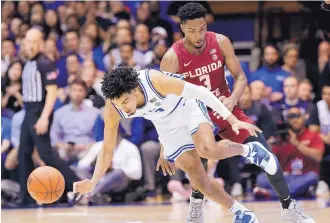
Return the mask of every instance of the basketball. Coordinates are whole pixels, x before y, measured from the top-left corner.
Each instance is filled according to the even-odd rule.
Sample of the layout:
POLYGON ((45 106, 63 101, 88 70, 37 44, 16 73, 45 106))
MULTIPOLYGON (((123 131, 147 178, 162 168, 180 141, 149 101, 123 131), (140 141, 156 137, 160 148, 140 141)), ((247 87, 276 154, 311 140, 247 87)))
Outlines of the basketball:
POLYGON ((45 167, 40 167, 34 170, 29 176, 27 183, 27 187, 28 191, 32 198, 38 202, 43 204, 52 203, 58 200, 62 195, 64 191, 65 187, 65 181, 63 175, 56 169, 52 167, 48 166, 43 166, 45 167))

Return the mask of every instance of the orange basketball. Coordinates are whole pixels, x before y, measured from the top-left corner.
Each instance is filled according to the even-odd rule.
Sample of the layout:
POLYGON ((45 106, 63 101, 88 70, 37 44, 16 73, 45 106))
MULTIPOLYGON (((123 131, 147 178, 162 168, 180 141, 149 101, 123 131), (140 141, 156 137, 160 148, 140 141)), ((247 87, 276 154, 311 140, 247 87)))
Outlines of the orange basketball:
POLYGON ((48 166, 43 166, 45 167, 40 167, 34 170, 30 175, 27 182, 27 188, 29 193, 37 202, 46 204, 47 203, 52 203, 58 200, 62 195, 64 191, 65 187, 65 181, 63 175, 56 169, 52 167, 48 166))

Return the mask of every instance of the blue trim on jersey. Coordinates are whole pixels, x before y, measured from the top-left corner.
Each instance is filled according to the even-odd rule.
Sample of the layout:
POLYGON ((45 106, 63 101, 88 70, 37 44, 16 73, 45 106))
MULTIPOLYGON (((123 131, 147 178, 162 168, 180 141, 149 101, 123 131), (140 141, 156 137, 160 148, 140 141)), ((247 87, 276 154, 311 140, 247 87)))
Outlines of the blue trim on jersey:
POLYGON ((121 110, 119 109, 111 102, 111 103, 113 106, 117 111, 121 117, 121 118, 125 118, 125 117, 121 110))
POLYGON ((181 151, 187 148, 195 148, 195 145, 193 144, 188 144, 183 146, 182 146, 173 153, 171 155, 167 156, 166 157, 170 159, 175 159, 181 151))
POLYGON ((198 127, 194 128, 190 133, 190 135, 193 135, 198 129, 198 127))
POLYGON ((193 144, 189 144, 185 145, 176 150, 172 155, 168 156, 166 156, 167 160, 172 161, 172 163, 175 159, 176 158, 184 151, 190 149, 195 148, 195 145, 193 144))
POLYGON ((147 105, 148 101, 148 96, 146 91, 142 83, 140 81, 139 83, 141 88, 143 92, 145 99, 145 104, 141 107, 136 109, 142 109, 147 105))
POLYGON ((167 116, 169 115, 176 110, 176 109, 182 100, 184 98, 180 98, 180 99, 174 108, 167 116))
POLYGON ((151 89, 160 99, 164 99, 166 97, 164 97, 160 94, 159 94, 155 88, 153 86, 149 77, 149 69, 147 69, 146 73, 145 77, 146 76, 147 83, 148 83, 151 89))
POLYGON ((209 121, 212 123, 212 121, 211 121, 207 111, 207 108, 205 106, 201 101, 197 100, 196 101, 201 109, 204 115, 207 119, 209 121))

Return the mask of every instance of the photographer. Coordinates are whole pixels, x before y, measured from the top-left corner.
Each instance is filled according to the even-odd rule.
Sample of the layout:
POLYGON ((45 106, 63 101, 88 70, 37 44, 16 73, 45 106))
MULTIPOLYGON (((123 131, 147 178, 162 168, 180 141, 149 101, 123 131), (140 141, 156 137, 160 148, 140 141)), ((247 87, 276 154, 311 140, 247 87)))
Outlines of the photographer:
MULTIPOLYGON (((303 114, 298 107, 293 107, 288 109, 286 117, 290 128, 288 131, 288 137, 284 139, 277 145, 273 147, 273 151, 277 156, 283 170, 285 174, 285 178, 288 184, 292 197, 298 197, 306 195, 310 186, 314 186, 318 183, 319 177, 319 164, 322 158, 324 151, 324 144, 318 132, 312 132, 307 128, 305 126, 308 115, 303 114)), ((259 198, 276 198, 276 194, 269 183, 266 174, 262 173, 257 178, 257 186, 254 190, 255 196, 259 198)))

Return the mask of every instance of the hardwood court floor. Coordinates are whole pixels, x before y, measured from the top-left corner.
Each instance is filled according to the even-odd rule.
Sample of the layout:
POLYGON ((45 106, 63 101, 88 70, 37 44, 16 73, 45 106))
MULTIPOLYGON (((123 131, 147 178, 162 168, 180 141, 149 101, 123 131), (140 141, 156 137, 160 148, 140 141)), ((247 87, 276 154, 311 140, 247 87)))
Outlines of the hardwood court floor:
MULTIPOLYGON (((188 205, 185 203, 178 203, 173 205, 137 205, 115 206, 87 207, 61 208, 18 209, 14 210, 2 210, 1 222, 4 223, 154 223, 185 223, 185 219, 188 205)), ((249 203, 245 203, 245 205, 256 212, 260 223, 280 223, 280 204, 277 202, 253 202, 249 203)), ((325 208, 323 203, 315 201, 300 201, 299 204, 307 213, 315 219, 316 223, 330 223, 330 207, 325 208)), ((232 219, 227 210, 223 210, 220 206, 209 201, 204 208, 205 223, 231 223, 232 219)))

